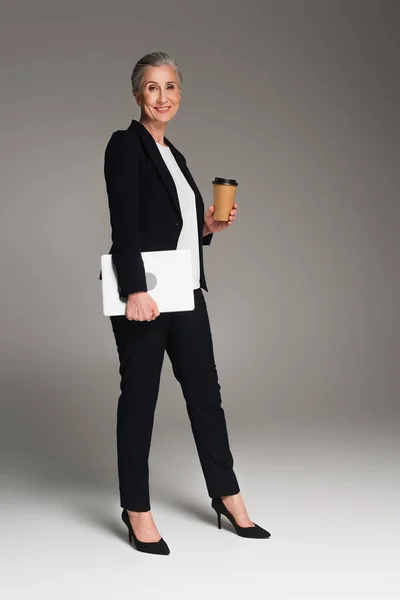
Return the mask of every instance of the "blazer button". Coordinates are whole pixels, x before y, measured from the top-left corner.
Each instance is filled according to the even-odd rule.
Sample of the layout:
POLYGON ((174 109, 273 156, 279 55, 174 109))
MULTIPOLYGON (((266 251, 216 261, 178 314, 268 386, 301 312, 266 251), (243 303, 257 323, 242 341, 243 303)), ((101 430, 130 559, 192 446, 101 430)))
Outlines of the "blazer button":
POLYGON ((179 226, 179 223, 177 222, 174 223, 176 224, 174 225, 179 226))

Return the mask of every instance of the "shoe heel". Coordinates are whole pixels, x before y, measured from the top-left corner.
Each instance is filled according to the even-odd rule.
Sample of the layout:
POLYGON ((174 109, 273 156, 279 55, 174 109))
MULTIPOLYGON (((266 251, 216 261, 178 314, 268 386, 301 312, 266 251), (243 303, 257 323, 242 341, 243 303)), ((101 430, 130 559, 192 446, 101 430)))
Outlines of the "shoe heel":
POLYGON ((128 531, 129 535, 129 541, 131 544, 132 539, 132 535, 130 531, 131 530, 128 531))
POLYGON ((217 511, 217 521, 218 529, 221 529, 221 513, 218 513, 217 511))

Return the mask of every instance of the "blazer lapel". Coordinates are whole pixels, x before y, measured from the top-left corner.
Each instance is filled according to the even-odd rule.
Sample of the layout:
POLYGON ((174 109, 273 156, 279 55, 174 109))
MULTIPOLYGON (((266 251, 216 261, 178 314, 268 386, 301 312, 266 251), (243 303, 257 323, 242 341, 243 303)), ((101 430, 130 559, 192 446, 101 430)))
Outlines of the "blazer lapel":
MULTIPOLYGON (((170 172, 163 159, 157 147, 154 139, 144 126, 139 122, 133 119, 132 122, 128 129, 135 129, 140 136, 146 149, 156 168, 165 186, 175 208, 182 222, 182 216, 179 201, 175 184, 170 172)), ((172 147, 171 150, 173 152, 172 147)))
POLYGON ((183 161, 181 156, 169 140, 164 136, 164 140, 169 146, 182 172, 195 193, 196 198, 201 195, 199 189, 198 189, 194 180, 187 166, 184 160, 183 161))
MULTIPOLYGON (((178 152, 170 141, 164 136, 164 140, 168 145, 178 164, 181 170, 187 181, 193 190, 195 198, 196 206, 197 211, 202 220, 203 218, 203 210, 202 199, 201 194, 187 166, 186 161, 182 157, 182 155, 178 152)), ((199 227, 203 227, 203 220, 199 223, 199 227)))

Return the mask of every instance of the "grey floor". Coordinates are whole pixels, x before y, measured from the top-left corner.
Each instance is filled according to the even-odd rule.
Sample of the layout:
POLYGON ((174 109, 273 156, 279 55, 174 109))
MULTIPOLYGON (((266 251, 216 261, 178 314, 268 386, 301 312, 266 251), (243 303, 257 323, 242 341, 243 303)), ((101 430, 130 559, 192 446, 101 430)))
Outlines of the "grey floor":
MULTIPOLYGON (((156 423, 151 452, 151 480, 152 510, 158 527, 171 549, 170 556, 143 555, 128 545, 127 531, 121 520, 111 441, 107 441, 108 464, 91 479, 82 476, 77 467, 63 469, 60 457, 49 454, 47 464, 42 455, 40 466, 28 456, 18 458, 3 471, 1 515, 2 543, 2 598, 9 600, 28 598, 32 600, 104 598, 188 598, 247 597, 279 599, 313 598, 317 599, 399 598, 399 456, 400 444, 394 424, 381 425, 349 422, 328 426, 310 422, 285 424, 276 422, 260 430, 256 424, 241 423, 231 414, 230 434, 237 474, 250 517, 273 534, 269 540, 240 539, 224 516, 222 530, 218 530, 215 513, 211 508, 189 428, 183 421, 156 423)), ((90 463, 90 456, 85 456, 83 462, 90 463)))

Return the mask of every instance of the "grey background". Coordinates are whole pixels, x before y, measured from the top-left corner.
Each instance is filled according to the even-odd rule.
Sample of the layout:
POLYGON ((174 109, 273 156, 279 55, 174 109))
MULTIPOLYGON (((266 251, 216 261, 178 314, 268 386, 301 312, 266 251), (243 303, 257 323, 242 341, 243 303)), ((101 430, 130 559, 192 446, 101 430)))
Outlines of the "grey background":
MULTIPOLYGON (((119 387, 117 354, 109 320, 101 314, 100 255, 109 251, 111 235, 103 175, 103 152, 111 133, 141 116, 130 92, 130 73, 136 61, 147 52, 165 50, 177 59, 184 74, 181 106, 166 135, 183 153, 208 207, 211 203, 214 175, 238 179, 238 218, 231 229, 216 234, 205 255, 209 310, 217 365, 236 469, 250 516, 274 534, 270 541, 245 555, 251 562, 231 581, 216 567, 223 543, 211 512, 180 389, 166 358, 156 416, 151 455, 151 476, 156 522, 172 548, 171 561, 164 571, 164 591, 175 594, 177 581, 186 590, 182 562, 204 536, 204 552, 194 558, 195 572, 207 589, 207 574, 226 592, 249 590, 245 573, 262 586, 262 568, 270 564, 269 583, 283 597, 281 573, 298 569, 295 596, 313 597, 317 556, 321 573, 345 574, 349 598, 356 597, 361 572, 371 598, 375 587, 382 597, 382 574, 391 594, 389 571, 394 564, 395 529, 389 516, 398 499, 399 363, 399 101, 399 3, 394 1, 293 0, 238 2, 92 2, 1 2, 1 291, 1 458, 4 483, 3 524, 11 539, 22 508, 28 509, 41 534, 46 531, 45 511, 54 511, 53 525, 95 524, 89 535, 104 536, 104 568, 118 550, 119 566, 140 560, 120 544, 115 447, 115 418, 119 387), (357 540, 357 550, 327 548, 323 540, 334 539, 341 526, 347 549, 357 540), (363 538, 373 519, 373 529, 375 554, 362 554, 363 538), (162 523, 163 510, 175 515, 170 531, 162 523), (188 540, 173 539, 180 525, 188 540), (200 528, 193 538, 187 519, 200 528)), ((40 534, 24 547, 38 599, 53 595, 53 582, 33 545, 43 538, 40 534)), ((71 537, 71 549, 59 548, 83 595, 92 582, 78 577, 82 565, 76 554, 77 537, 71 537)), ((244 566, 243 548, 229 531, 223 547, 230 569, 236 558, 244 566)), ((105 593, 129 582, 104 569, 95 579, 105 593)), ((22 594, 24 582, 9 581, 8 596, 22 594)), ((12 566, 22 559, 16 542, 8 556, 12 566)), ((157 592, 157 584, 143 575, 143 590, 157 592)), ((91 536, 78 545, 89 544, 84 563, 93 557, 91 536)))

